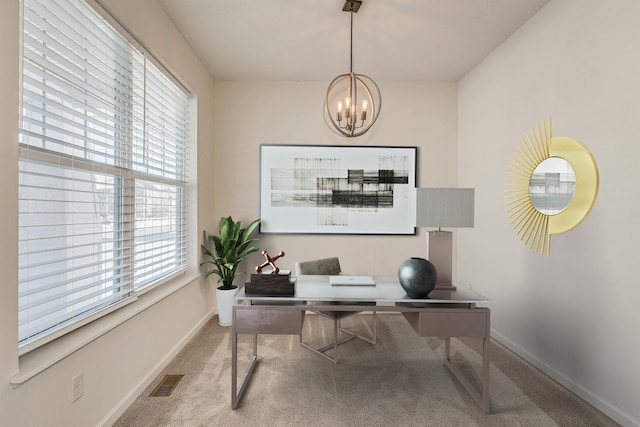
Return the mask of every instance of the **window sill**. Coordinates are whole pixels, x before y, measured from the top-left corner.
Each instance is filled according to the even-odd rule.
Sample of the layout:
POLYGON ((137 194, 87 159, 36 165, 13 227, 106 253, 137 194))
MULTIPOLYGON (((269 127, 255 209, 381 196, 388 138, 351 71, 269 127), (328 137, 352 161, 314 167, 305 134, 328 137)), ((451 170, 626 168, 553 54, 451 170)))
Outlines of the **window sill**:
POLYGON ((170 295, 201 277, 199 272, 193 273, 185 272, 182 276, 163 285, 145 292, 130 300, 123 302, 121 307, 108 314, 41 347, 19 357, 19 373, 10 379, 11 387, 16 388, 100 337, 170 295))

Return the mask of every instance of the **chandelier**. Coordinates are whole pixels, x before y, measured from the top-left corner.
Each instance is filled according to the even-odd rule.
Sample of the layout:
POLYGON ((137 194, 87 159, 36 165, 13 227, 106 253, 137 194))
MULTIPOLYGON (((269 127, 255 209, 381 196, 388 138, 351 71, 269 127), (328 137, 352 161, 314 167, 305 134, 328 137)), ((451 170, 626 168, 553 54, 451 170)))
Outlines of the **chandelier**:
POLYGON ((324 114, 327 125, 341 136, 352 137, 360 136, 369 130, 379 116, 382 101, 380 91, 377 84, 367 75, 353 73, 353 14, 357 12, 362 4, 362 0, 346 0, 342 10, 350 13, 351 28, 350 37, 350 73, 342 74, 334 78, 328 88, 324 105, 324 114))

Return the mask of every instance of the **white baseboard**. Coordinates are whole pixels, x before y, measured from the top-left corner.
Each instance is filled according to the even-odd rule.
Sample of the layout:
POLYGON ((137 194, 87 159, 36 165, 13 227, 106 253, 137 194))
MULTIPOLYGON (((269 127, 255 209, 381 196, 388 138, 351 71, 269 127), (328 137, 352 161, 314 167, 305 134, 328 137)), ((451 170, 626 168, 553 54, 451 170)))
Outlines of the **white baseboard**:
POLYGON ((627 427, 636 427, 640 426, 640 422, 633 419, 613 405, 580 386, 552 367, 532 355, 522 348, 517 345, 501 334, 492 329, 491 336, 494 340, 516 354, 563 386, 621 425, 627 427))
POLYGON ((206 315, 167 353, 128 394, 121 399, 118 403, 103 420, 99 425, 102 426, 112 426, 126 410, 136 399, 155 379, 162 371, 177 355, 210 319, 213 315, 217 314, 216 310, 212 310, 206 315))

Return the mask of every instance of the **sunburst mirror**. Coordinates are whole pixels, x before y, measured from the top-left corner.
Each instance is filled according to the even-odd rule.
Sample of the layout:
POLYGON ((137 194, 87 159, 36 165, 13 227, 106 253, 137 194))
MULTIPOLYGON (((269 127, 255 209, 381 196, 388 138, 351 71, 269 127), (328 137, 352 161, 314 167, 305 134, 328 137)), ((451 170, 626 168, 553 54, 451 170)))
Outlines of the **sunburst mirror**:
POLYGON ((599 182, 598 169, 594 158, 587 148, 577 140, 566 137, 552 137, 551 118, 539 124, 523 139, 513 155, 508 172, 506 194, 506 204, 508 217, 516 232, 523 242, 533 250, 542 254, 550 255, 550 238, 552 234, 564 233, 574 228, 584 220, 591 210, 597 197, 599 182))

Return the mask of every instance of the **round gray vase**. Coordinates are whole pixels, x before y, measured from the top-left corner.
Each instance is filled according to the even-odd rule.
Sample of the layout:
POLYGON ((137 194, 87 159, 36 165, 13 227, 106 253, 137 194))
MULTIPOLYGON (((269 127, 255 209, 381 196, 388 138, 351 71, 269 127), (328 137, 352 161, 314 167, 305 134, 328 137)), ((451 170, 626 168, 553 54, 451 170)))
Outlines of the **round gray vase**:
POLYGON ((413 257, 401 263, 398 269, 398 277, 401 285, 409 297, 414 298, 426 298, 435 287, 437 279, 437 273, 433 264, 424 258, 413 257))

